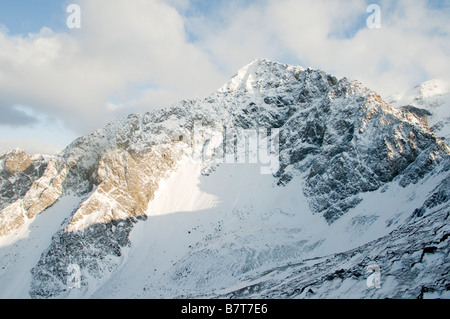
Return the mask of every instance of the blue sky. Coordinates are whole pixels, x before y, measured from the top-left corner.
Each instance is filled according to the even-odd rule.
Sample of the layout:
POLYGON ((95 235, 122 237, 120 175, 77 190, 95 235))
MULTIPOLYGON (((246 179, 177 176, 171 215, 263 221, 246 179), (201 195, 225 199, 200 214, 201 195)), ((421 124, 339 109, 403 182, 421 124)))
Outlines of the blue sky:
MULTIPOLYGON (((64 30, 66 26, 66 16, 65 11, 68 5, 72 3, 77 3, 77 1, 71 0, 0 0, 0 23, 7 26, 11 34, 26 34, 30 32, 38 32, 44 26, 48 27, 56 31, 64 30)), ((220 8, 233 6, 233 4, 244 7, 250 4, 259 2, 261 3, 265 0, 249 0, 241 1, 219 0, 192 0, 187 8, 183 10, 186 17, 207 16, 215 19, 220 18, 220 8)))
POLYGON ((189 0, 0 0, 0 127, 0 152, 15 147, 20 147, 29 152, 51 153, 60 150, 78 136, 91 132, 117 117, 121 118, 132 112, 144 112, 169 105, 182 99, 205 97, 220 87, 243 66, 255 58, 266 58, 286 63, 322 69, 339 77, 345 76, 359 81, 384 96, 406 90, 422 81, 438 78, 450 81, 450 0, 189 0), (72 2, 81 6, 82 29, 68 30, 66 23, 66 8, 72 2), (369 29, 366 23, 369 13, 365 10, 371 2, 381 6, 381 29, 369 29))
MULTIPOLYGON (((65 10, 70 3, 77 3, 77 1, 69 0, 22 0, 18 1, 4 0, 0 0, 0 23, 8 28, 10 34, 15 35, 20 34, 37 33, 44 26, 48 27, 55 31, 64 31, 66 28, 66 15, 65 10)), ((241 9, 247 8, 251 5, 257 5, 266 1, 262 0, 245 0, 241 1, 233 0, 191 0, 188 7, 182 10, 184 15, 188 18, 203 16, 215 21, 219 24, 226 23, 221 12, 224 8, 238 7, 241 9)), ((345 30, 345 36, 351 37, 360 29, 365 26, 365 21, 366 13, 361 11, 361 18, 358 23, 345 30)), ((448 7, 450 1, 440 0, 428 0, 428 6, 435 8, 443 8, 448 7)), ((196 37, 195 34, 187 34, 195 41, 196 37)), ((367 3, 379 3, 376 1, 364 0, 367 3)), ((189 33, 189 27, 185 31, 189 33)))
POLYGON ((65 23, 66 19, 64 14, 68 1, 54 0, 0 0, 0 23, 6 26, 9 30, 11 34, 26 34, 32 32, 38 32, 44 25, 55 30, 60 30, 65 27, 65 23))

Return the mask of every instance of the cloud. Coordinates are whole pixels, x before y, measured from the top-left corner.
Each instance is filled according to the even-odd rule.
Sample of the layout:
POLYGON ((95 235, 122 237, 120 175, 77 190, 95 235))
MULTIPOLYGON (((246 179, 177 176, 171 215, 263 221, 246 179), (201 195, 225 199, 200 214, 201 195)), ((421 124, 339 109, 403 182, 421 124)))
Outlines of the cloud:
POLYGON ((115 0, 105 0, 89 1, 81 0, 79 4, 81 8, 82 25, 80 29, 64 32, 56 32, 44 27, 39 33, 26 36, 10 36, 4 30, 0 32, 0 95, 2 100, 14 102, 1 107, 9 110, 9 118, 18 121, 27 122, 13 108, 14 104, 28 105, 37 113, 49 114, 63 119, 68 127, 80 133, 85 133, 105 124, 116 116, 124 116, 130 112, 144 111, 169 105, 183 98, 201 97, 210 93, 225 80, 205 54, 187 41, 183 18, 174 8, 160 1, 134 0, 127 1, 115 0), (124 107, 111 107, 111 99, 118 98, 124 107), (153 103, 144 96, 153 96, 161 97, 153 103), (142 83, 149 84, 148 88, 143 87, 142 83), (140 88, 144 93, 138 92, 135 87, 140 88))
POLYGON ((32 116, 31 116, 18 107, 5 107, 0 104, 0 125, 5 125, 13 127, 30 125, 38 122, 38 120, 32 116))
POLYGON ((0 139, 0 153, 14 149, 19 148, 23 150, 28 154, 42 154, 55 155, 63 149, 58 147, 53 144, 44 142, 44 141, 37 139, 31 138, 29 139, 0 139))
POLYGON ((345 76, 358 80, 385 95, 404 90, 423 81, 435 78, 450 78, 450 64, 448 58, 450 51, 450 36, 448 20, 450 15, 450 6, 430 6, 429 2, 417 0, 400 1, 384 0, 379 2, 381 9, 381 29, 371 29, 367 27, 366 20, 370 14, 366 11, 369 1, 349 0, 326 1, 306 0, 302 1, 290 0, 269 0, 262 3, 252 3, 243 10, 226 11, 223 26, 205 18, 196 20, 193 29, 201 36, 197 42, 200 47, 228 70, 248 62, 250 57, 265 57, 282 61, 297 62, 306 67, 318 68, 341 77, 345 76))
POLYGON ((11 36, 4 27, 0 29, 0 125, 39 126, 44 116, 61 119, 68 128, 80 135, 101 127, 115 117, 121 117, 133 112, 142 112, 169 105, 182 99, 205 97, 224 84, 241 66, 258 57, 320 69, 340 77, 345 76, 356 79, 385 96, 400 91, 404 91, 420 82, 438 77, 450 82, 450 27, 448 23, 450 8, 449 4, 417 0, 377 0, 381 8, 381 29, 369 29, 366 24, 368 1, 352 0, 265 0, 261 1, 147 0, 78 0, 81 10, 81 29, 54 31, 44 26, 39 33, 11 36), (18 105, 26 106, 33 112, 24 112, 18 105))

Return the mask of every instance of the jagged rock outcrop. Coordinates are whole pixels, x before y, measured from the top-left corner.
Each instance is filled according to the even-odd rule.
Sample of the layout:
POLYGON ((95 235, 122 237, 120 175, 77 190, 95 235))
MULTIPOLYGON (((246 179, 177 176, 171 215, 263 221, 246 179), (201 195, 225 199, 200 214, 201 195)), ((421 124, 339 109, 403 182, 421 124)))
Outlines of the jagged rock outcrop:
POLYGON ((6 152, 0 155, 0 170, 2 174, 0 176, 0 192, 2 200, 0 203, 0 209, 4 208, 18 199, 23 197, 35 180, 39 179, 43 174, 50 158, 39 155, 27 155, 23 150, 15 149, 10 152, 6 152))
POLYGON ((24 223, 26 218, 32 218, 35 216, 34 209, 39 203, 37 198, 32 196, 26 196, 33 187, 35 182, 41 178, 49 167, 50 158, 39 155, 27 155, 23 150, 15 149, 10 152, 6 152, 0 155, 0 236, 6 235, 13 230, 21 227, 24 223))

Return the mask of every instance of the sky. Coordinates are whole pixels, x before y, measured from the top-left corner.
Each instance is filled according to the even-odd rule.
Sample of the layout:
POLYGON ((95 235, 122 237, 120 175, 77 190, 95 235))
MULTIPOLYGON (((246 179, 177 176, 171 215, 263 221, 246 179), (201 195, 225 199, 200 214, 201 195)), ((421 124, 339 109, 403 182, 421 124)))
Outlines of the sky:
POLYGON ((102 127, 115 118, 122 118, 131 113, 141 113, 168 106, 180 100, 206 97, 224 84, 242 67, 256 58, 265 58, 284 63, 319 69, 337 76, 357 80, 385 97, 395 93, 405 91, 422 82, 436 78, 450 82, 450 0, 192 0, 0 0, 0 152, 19 147, 30 153, 56 154, 76 138, 102 127), (76 4, 80 10, 74 21, 74 11, 66 12, 69 4, 76 4), (379 28, 372 28, 370 23, 378 12, 379 28), (79 28, 69 28, 68 20, 79 22, 79 28), (377 4, 379 12, 367 10, 370 4, 377 4))

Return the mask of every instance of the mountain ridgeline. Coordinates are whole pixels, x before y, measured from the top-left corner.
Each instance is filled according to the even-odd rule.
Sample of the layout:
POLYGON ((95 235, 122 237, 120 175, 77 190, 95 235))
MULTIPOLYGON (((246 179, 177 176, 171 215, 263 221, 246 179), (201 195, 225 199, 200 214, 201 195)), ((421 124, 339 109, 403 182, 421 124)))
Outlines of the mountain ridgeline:
MULTIPOLYGON (((356 81, 337 78, 325 72, 258 59, 241 69, 228 83, 205 99, 181 101, 169 108, 129 116, 76 140, 56 156, 27 155, 18 149, 0 155, 0 241, 26 243, 21 235, 27 227, 33 230, 32 235, 42 239, 42 250, 28 259, 27 280, 17 295, 34 298, 182 297, 311 298, 343 297, 372 298, 412 298, 449 296, 450 280, 448 271, 450 194, 449 176, 450 150, 442 136, 430 130, 427 120, 433 110, 422 112, 426 108, 391 106, 376 93, 356 81), (227 152, 226 143, 236 148, 237 136, 228 133, 262 130, 277 131, 277 168, 269 177, 252 172, 252 164, 222 163, 217 160, 227 152), (371 262, 380 265, 383 280, 378 290, 366 286, 366 268, 371 262), (59 215, 60 221, 50 232, 31 227, 47 214, 59 215), (192 208, 188 212, 172 211, 166 206, 186 197, 192 208), (67 285, 73 276, 70 265, 78 265, 79 279, 76 289, 67 285), (194 195, 201 193, 215 194, 219 203, 204 209, 206 195, 194 195), (173 178, 194 170, 198 166, 198 175, 191 181, 173 178), (170 213, 155 218, 159 206, 170 213), (175 191, 176 184, 194 186, 175 191), (190 245, 182 246, 182 231, 190 245), (133 271, 139 279, 129 279, 133 271), (199 124, 202 128, 201 134, 195 131, 199 124), (167 228, 158 232, 167 223, 167 228)), ((8 276, 21 277, 12 266, 21 260, 13 244, 0 246, 0 283, 8 276)), ((6 283, 2 296, 8 296, 6 283)))

